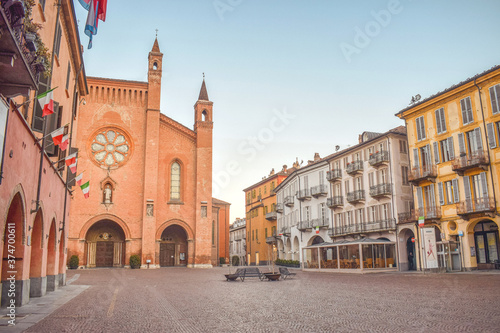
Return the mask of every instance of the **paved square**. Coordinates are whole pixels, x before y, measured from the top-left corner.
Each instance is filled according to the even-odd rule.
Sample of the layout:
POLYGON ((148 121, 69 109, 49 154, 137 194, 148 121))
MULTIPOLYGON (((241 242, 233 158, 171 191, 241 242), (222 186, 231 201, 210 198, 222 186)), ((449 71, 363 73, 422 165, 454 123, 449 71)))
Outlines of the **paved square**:
POLYGON ((276 282, 260 281, 256 278, 227 283, 223 275, 228 272, 228 268, 200 269, 174 268, 152 270, 103 269, 68 271, 68 279, 81 275, 71 284, 91 286, 31 328, 27 332, 386 332, 498 332, 500 328, 500 274, 490 273, 424 274, 383 273, 359 275, 351 274, 305 272, 299 271, 294 279, 276 282))

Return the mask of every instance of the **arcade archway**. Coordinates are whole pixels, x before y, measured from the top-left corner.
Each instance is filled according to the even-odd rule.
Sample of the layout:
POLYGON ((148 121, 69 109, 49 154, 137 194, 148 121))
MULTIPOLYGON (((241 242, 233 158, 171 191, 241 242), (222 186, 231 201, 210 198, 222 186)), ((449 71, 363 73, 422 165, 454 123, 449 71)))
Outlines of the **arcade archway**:
POLYGON ((92 225, 89 229, 86 236, 86 249, 87 267, 122 267, 125 260, 125 234, 122 228, 117 223, 110 220, 101 220, 92 225))
POLYGON ((175 224, 169 226, 162 232, 160 240, 160 251, 159 262, 161 267, 182 266, 186 266, 188 262, 188 247, 187 234, 184 228, 175 224))

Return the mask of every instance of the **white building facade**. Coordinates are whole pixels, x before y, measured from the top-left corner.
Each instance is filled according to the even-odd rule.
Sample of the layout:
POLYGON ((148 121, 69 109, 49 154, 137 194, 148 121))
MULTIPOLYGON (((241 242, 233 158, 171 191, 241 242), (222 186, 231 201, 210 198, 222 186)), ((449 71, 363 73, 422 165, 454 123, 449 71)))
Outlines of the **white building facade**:
POLYGON ((240 219, 236 219, 230 227, 229 233, 230 239, 229 247, 231 264, 236 265, 233 258, 234 256, 238 257, 237 266, 246 265, 246 222, 245 218, 240 219))
POLYGON ((409 268, 406 243, 397 244, 396 233, 398 214, 410 211, 413 206, 411 187, 407 180, 408 161, 406 129, 401 126, 382 134, 366 132, 361 135, 358 144, 321 159, 316 154, 315 159, 289 176, 276 190, 281 215, 278 218, 278 229, 281 233, 282 240, 279 244, 285 259, 299 260, 303 268, 312 269, 367 269, 374 268, 395 269, 400 266, 405 270, 409 268), (397 256, 399 247, 405 247, 404 255, 397 256))

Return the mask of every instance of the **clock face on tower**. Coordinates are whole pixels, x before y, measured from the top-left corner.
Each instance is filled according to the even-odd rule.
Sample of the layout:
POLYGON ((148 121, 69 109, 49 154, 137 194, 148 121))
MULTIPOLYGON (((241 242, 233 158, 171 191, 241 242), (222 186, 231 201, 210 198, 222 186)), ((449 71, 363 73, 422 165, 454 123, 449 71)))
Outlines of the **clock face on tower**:
POLYGON ((90 153, 93 157, 93 161, 105 169, 112 168, 112 169, 120 167, 126 163, 131 153, 131 142, 128 135, 121 129, 108 127, 99 130, 94 133, 90 146, 90 153))

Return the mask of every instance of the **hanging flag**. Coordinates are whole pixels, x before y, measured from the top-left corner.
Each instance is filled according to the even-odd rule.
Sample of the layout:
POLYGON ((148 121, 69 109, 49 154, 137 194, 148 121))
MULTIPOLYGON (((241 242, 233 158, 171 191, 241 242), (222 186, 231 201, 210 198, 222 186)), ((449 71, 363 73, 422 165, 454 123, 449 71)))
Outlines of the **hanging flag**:
POLYGON ((36 97, 38 100, 42 109, 42 117, 55 113, 54 112, 54 111, 53 90, 56 88, 54 88, 40 94, 36 97))
POLYGON ((319 234, 319 226, 316 226, 315 228, 316 234, 319 234))
POLYGON ((89 40, 88 49, 92 48, 92 36, 97 34, 98 20, 105 21, 106 15, 107 0, 79 0, 80 4, 89 12, 85 26, 85 34, 89 36, 89 40))
POLYGON ((59 143, 59 148, 63 151, 65 151, 67 149, 69 142, 69 134, 68 134, 64 136, 63 137, 60 144, 59 143))
POLYGON ((69 166, 74 163, 76 163, 76 161, 77 153, 72 153, 74 154, 68 155, 65 159, 65 163, 68 167, 69 166))
POLYGON ((70 166, 69 164, 69 167, 72 173, 76 173, 77 161, 78 160, 76 157, 74 162, 74 164, 73 162, 70 166))
POLYGON ((83 172, 81 173, 76 177, 75 176, 75 180, 78 186, 79 186, 83 185, 81 184, 83 176, 83 172))
POLYGON ((51 135, 53 142, 54 145, 60 145, 62 141, 64 135, 64 131, 65 127, 62 127, 52 132, 51 135))
POLYGON ((89 196, 89 181, 88 181, 79 187, 81 188, 81 189, 83 193, 85 198, 87 199, 89 196))

